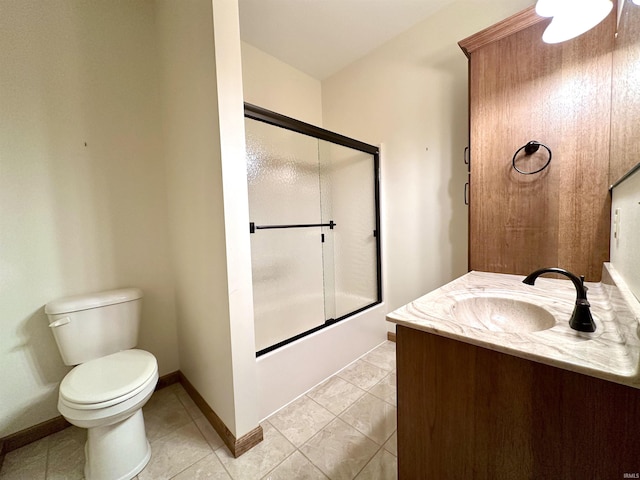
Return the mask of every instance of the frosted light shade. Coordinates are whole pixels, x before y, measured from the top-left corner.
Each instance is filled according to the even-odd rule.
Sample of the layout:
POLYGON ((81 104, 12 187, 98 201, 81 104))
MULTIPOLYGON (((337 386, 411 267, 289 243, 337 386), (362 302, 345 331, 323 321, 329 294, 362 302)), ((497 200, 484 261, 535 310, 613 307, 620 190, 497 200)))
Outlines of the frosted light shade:
POLYGON ((558 8, 558 4, 557 0, 538 0, 535 9, 536 13, 540 16, 545 17, 550 17, 554 16, 556 11, 558 8))
POLYGON ((554 18, 545 31, 542 38, 545 43, 559 43, 576 37, 589 30, 605 19, 612 9, 613 5, 610 0, 539 0, 536 6, 536 13, 541 16, 554 18))

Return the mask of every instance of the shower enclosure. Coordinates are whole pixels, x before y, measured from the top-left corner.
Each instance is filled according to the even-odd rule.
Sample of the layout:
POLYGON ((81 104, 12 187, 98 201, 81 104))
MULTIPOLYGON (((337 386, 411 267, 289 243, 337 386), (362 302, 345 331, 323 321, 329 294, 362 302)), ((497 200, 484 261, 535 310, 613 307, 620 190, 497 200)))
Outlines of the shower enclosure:
POLYGON ((378 172, 379 153, 378 148, 249 104, 245 104, 245 119, 248 171, 248 179, 256 348, 259 356, 369 308, 381 302, 380 231, 378 172))

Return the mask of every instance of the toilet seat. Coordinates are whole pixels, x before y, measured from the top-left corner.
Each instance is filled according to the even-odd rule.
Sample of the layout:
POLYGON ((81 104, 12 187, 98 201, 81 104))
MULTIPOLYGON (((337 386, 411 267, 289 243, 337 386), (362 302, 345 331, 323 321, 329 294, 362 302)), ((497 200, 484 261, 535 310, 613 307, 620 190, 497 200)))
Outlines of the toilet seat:
POLYGON ((93 410, 106 408, 126 401, 148 388, 149 384, 157 382, 157 361, 151 353, 141 350, 133 349, 119 352, 103 357, 95 359, 77 366, 67 374, 60 385, 59 400, 68 407, 78 410, 93 410))

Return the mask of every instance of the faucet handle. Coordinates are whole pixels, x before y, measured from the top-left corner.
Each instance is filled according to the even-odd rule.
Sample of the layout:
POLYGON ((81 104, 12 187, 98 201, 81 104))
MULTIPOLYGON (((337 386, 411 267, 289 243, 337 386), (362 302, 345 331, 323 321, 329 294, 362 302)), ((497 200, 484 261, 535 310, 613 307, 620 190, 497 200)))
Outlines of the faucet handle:
POLYGON ((581 282, 585 292, 586 292, 590 289, 588 287, 584 285, 585 277, 584 275, 580 275, 580 280, 581 282))

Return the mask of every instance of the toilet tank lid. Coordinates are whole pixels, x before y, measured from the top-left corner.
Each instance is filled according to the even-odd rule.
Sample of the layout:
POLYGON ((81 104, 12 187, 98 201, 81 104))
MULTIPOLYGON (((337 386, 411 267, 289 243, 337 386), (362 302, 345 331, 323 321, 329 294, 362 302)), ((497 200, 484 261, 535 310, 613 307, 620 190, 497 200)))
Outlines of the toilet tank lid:
POLYGON ((125 288, 121 289, 65 297, 50 302, 45 305, 45 314, 58 314, 69 313, 131 301, 139 299, 143 296, 142 290, 138 288, 125 288))

